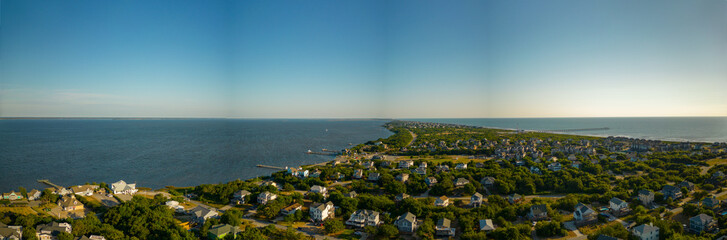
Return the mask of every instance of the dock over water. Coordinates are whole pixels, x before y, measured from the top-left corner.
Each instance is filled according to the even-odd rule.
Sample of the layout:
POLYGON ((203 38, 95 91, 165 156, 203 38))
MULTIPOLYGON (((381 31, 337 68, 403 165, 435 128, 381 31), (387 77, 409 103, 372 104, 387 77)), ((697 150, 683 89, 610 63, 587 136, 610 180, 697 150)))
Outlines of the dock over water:
POLYGON ((60 189, 64 188, 62 186, 55 184, 46 179, 40 179, 42 180, 37 180, 37 182, 45 184, 60 190, 60 189))

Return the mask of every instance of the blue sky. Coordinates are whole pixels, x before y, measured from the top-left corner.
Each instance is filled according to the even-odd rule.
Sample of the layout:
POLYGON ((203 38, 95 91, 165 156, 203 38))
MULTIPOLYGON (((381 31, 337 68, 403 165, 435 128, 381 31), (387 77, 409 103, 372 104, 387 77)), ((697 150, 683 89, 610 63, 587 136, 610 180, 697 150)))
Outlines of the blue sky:
POLYGON ((1 0, 0 5, 0 117, 222 117, 251 118, 349 118, 372 117, 414 118, 441 117, 605 117, 628 116, 727 116, 727 1, 715 0, 693 1, 673 0, 645 1, 324 1, 81 1, 65 2, 1 0))

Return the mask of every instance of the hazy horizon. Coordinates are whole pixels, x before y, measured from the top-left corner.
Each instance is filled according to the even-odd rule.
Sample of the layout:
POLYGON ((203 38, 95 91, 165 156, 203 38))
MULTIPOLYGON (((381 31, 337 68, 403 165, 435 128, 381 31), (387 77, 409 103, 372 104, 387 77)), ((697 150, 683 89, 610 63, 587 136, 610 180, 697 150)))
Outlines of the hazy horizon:
POLYGON ((498 118, 693 117, 727 117, 727 1, 579 1, 571 0, 502 2, 494 1, 331 1, 160 1, 156 2, 136 1, 111 2, 89 1, 58 2, 1 0, 0 5, 0 117, 97 118, 230 118, 253 119, 329 119, 498 118))

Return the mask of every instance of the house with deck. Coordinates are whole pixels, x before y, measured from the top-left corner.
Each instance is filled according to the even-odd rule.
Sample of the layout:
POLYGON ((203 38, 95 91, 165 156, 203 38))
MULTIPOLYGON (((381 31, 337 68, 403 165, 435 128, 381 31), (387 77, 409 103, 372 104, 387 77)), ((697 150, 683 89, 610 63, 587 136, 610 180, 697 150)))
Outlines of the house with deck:
POLYGON ((450 220, 446 218, 442 218, 437 221, 435 228, 435 235, 437 236, 450 237, 454 237, 456 229, 451 227, 451 220, 450 220))
POLYGON ((353 213, 350 217, 346 222, 346 226, 347 225, 355 227, 362 228, 366 226, 372 226, 377 227, 380 223, 380 213, 376 211, 360 209, 353 213))
POLYGON ((406 213, 400 216, 395 220, 394 225, 398 228, 400 232, 411 233, 412 233, 416 230, 417 226, 416 216, 413 214, 409 212, 406 213))

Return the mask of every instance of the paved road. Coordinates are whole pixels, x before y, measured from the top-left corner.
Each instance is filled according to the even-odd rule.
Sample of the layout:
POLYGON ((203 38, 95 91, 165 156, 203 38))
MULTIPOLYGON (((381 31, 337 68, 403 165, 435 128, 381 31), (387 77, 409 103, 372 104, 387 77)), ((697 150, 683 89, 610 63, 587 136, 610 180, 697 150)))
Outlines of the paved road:
POLYGON ((408 130, 412 137, 412 140, 404 147, 407 147, 411 145, 417 138, 417 135, 412 132, 413 131, 408 130))

